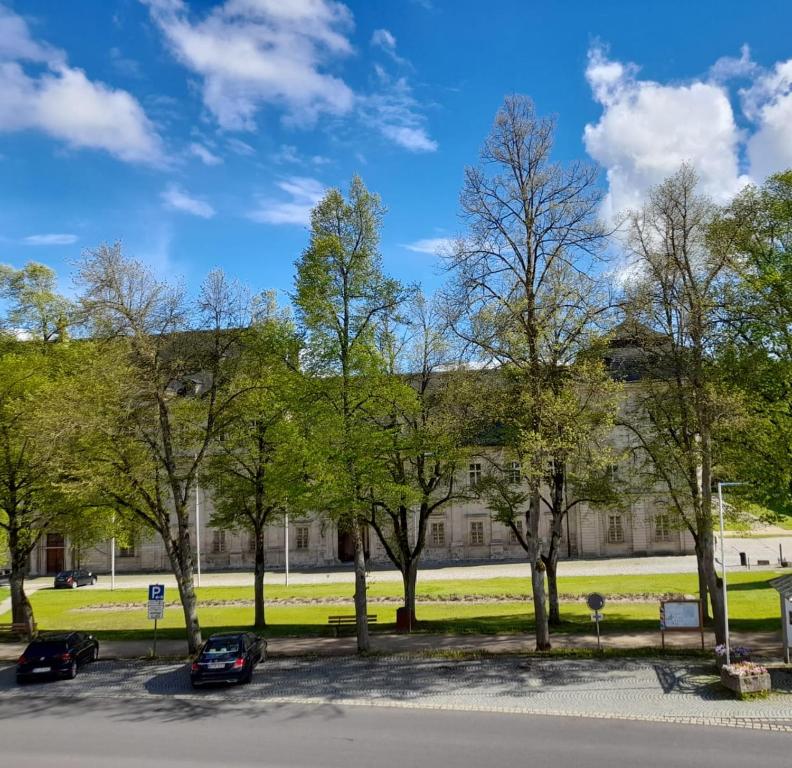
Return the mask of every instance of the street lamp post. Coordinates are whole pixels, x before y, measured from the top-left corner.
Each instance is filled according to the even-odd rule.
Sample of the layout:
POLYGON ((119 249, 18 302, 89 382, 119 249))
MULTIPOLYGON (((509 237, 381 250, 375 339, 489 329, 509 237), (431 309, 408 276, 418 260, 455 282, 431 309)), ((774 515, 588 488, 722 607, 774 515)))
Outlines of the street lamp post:
POLYGON ((723 499, 722 488, 743 485, 746 483, 734 482, 720 482, 717 484, 719 508, 720 546, 721 571, 722 591, 724 618, 724 626, 725 652, 726 664, 730 665, 730 642, 727 589, 726 569, 724 549, 724 530, 723 499))

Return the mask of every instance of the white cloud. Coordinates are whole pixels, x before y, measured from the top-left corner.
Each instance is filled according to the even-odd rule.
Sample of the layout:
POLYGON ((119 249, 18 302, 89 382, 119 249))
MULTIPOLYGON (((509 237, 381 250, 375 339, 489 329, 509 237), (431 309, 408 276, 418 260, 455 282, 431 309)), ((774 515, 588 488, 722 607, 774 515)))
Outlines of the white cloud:
POLYGON ((242 156, 253 156, 257 151, 249 144, 237 138, 232 137, 227 139, 227 146, 235 153, 242 156))
POLYGON ((792 167, 792 59, 777 63, 773 69, 760 75, 750 87, 741 91, 743 110, 748 118, 756 124, 756 130, 748 141, 747 150, 752 175, 760 182, 771 174, 792 167))
POLYGON ((405 244, 402 246, 410 251, 435 255, 441 255, 450 251, 454 243, 454 239, 447 237, 430 238, 420 239, 411 243, 405 244))
POLYGON ((142 72, 139 62, 131 58, 124 56, 121 50, 116 47, 110 48, 110 57, 113 68, 120 74, 126 77, 138 79, 142 77, 142 72))
POLYGON ((745 44, 741 48, 741 54, 739 58, 731 57, 727 56, 719 58, 709 70, 709 75, 711 79, 717 82, 725 82, 732 79, 744 78, 754 76, 760 69, 759 65, 754 62, 751 58, 749 45, 745 44))
POLYGON ((160 137, 138 101, 129 93, 89 79, 82 70, 68 66, 64 52, 33 40, 24 20, 0 5, 0 132, 34 130, 43 132, 73 148, 91 148, 104 150, 125 161, 157 164, 163 161, 160 137), (23 64, 45 65, 45 70, 32 75, 26 72, 23 64))
POLYGON ((311 164, 315 166, 321 166, 329 164, 332 160, 321 155, 313 155, 309 157, 301 155, 296 146, 284 144, 280 146, 279 150, 272 155, 273 162, 280 164, 311 164))
POLYGON ((212 218, 216 213, 213 207, 208 203, 197 198, 193 197, 175 184, 171 184, 162 192, 161 197, 167 207, 207 219, 212 218))
POLYGON ((198 158, 207 166, 215 166, 223 163, 223 159, 212 152, 206 147, 199 143, 195 142, 190 144, 189 149, 190 154, 198 158))
POLYGON ((374 66, 380 90, 359 99, 364 122, 375 128, 386 138, 401 147, 413 152, 435 152, 438 147, 437 142, 430 137, 425 127, 425 118, 419 111, 419 106, 405 77, 391 78, 380 66, 374 66))
POLYGON ((271 198, 263 198, 259 200, 258 207, 248 214, 248 218, 256 222, 280 225, 307 225, 310 221, 310 215, 313 208, 325 194, 325 186, 318 180, 308 177, 293 176, 278 182, 277 186, 290 197, 286 200, 278 200, 271 198))
POLYGON ((371 45, 377 47, 381 48, 386 51, 392 53, 396 51, 396 39, 390 31, 386 29, 377 29, 372 33, 371 45))
POLYGON ((333 0, 229 0, 213 9, 200 21, 192 21, 189 7, 181 0, 141 0, 149 7, 152 18, 163 33, 173 54, 189 69, 201 76, 204 104, 223 128, 235 130, 254 130, 256 112, 265 105, 272 104, 285 108, 289 122, 311 124, 321 113, 342 114, 353 108, 353 93, 343 80, 325 71, 326 66, 353 52, 347 36, 353 25, 351 13, 346 6, 333 0))
POLYGON ((721 201, 727 200, 749 180, 739 173, 738 155, 741 135, 735 121, 728 93, 721 85, 711 82, 694 81, 688 84, 666 85, 638 78, 637 66, 608 59, 601 47, 590 49, 586 75, 595 98, 604 108, 598 123, 585 126, 584 141, 588 153, 606 169, 609 189, 603 213, 608 218, 622 210, 639 206, 647 190, 675 172, 684 161, 692 164, 700 175, 702 191, 721 201))
POLYGON ((69 245, 75 243, 78 239, 77 235, 60 233, 53 233, 49 234, 37 234, 24 237, 21 242, 25 245, 34 246, 52 246, 69 245))

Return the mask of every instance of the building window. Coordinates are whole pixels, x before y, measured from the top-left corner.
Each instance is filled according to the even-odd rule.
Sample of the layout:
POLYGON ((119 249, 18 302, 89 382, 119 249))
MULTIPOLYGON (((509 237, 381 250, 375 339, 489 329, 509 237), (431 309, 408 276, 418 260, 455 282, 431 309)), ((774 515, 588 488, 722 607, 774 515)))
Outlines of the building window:
POLYGON ((610 464, 608 467, 608 479, 612 482, 616 483, 619 479, 619 464, 610 464))
POLYGON ((309 547, 309 526, 296 526, 296 550, 307 550, 309 547))
POLYGON ((611 544, 619 544, 624 543, 624 532, 622 515, 618 514, 608 515, 607 542, 611 544))
POLYGON ((655 540, 659 542, 667 542, 671 540, 671 532, 670 519, 668 514, 659 514, 655 516, 655 540))
POLYGON ((520 463, 516 461, 511 461, 506 469, 506 475, 508 483, 517 484, 521 483, 521 468, 520 463))
POLYGON ((434 547, 441 547, 445 545, 445 539, 444 522, 432 522, 430 530, 431 538, 431 545, 434 547))
POLYGON ((469 465, 469 485, 474 488, 482 479, 482 466, 480 462, 471 462, 469 465))
POLYGON ((520 538, 522 535, 522 520, 518 520, 514 522, 514 526, 519 534, 519 536, 510 526, 510 544, 520 544, 520 538))
POLYGON ((217 554, 224 553, 226 550, 226 534, 225 530, 214 530, 212 544, 212 553, 217 554))
POLYGON ((124 547, 119 547, 118 553, 119 557, 128 558, 135 557, 136 553, 134 544, 124 547))
POLYGON ((470 526, 470 542, 471 546, 484 545, 484 521, 471 521, 470 526))

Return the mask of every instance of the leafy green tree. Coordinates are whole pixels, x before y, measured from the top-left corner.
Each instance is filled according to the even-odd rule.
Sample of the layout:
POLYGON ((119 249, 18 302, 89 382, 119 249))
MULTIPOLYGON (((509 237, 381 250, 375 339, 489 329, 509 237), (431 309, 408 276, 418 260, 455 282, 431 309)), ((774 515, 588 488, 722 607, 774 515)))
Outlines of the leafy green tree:
POLYGON ((55 527, 64 530, 79 512, 80 504, 62 491, 69 480, 63 470, 63 447, 68 437, 68 427, 55 426, 54 417, 64 411, 63 393, 80 366, 80 350, 68 344, 51 342, 67 340, 66 326, 70 309, 69 302, 55 292, 56 274, 44 265, 30 263, 20 270, 4 265, 0 266, 0 295, 6 302, 6 314, 1 321, 0 348, 0 528, 4 533, 10 556, 12 612, 13 622, 30 623, 33 619, 32 608, 24 590, 30 555, 45 532, 55 527))
POLYGON ((231 387, 240 394, 230 407, 223 431, 210 456, 204 478, 211 488, 215 511, 211 519, 212 526, 247 531, 254 543, 254 627, 265 627, 264 578, 266 568, 264 530, 290 511, 300 511, 308 489, 309 458, 301 418, 302 377, 297 369, 300 345, 293 323, 287 313, 278 311, 272 295, 265 295, 263 311, 240 339, 240 362, 231 387))
POLYGON ((419 562, 425 548, 427 528, 431 515, 441 511, 453 501, 469 497, 469 490, 456 482, 455 474, 461 462, 470 452, 467 442, 470 425, 464 404, 475 397, 463 372, 447 368, 451 350, 447 329, 437 307, 417 293, 409 305, 406 337, 398 339, 387 325, 382 329, 380 346, 389 372, 390 383, 380 394, 380 410, 371 412, 375 425, 385 437, 378 460, 378 471, 370 474, 367 495, 370 504, 369 523, 377 535, 389 559, 402 575, 405 607, 412 626, 416 621, 415 610, 416 586, 419 562))
POLYGON ((369 650, 367 618, 365 549, 363 528, 368 512, 366 493, 376 457, 382 453, 383 434, 373 425, 366 410, 375 407, 387 368, 375 340, 381 318, 393 314, 405 297, 401 285, 383 275, 378 245, 384 210, 378 196, 369 193, 358 176, 352 179, 346 199, 339 189, 330 189, 312 211, 310 244, 297 263, 296 290, 294 299, 300 323, 308 337, 304 364, 314 390, 312 416, 316 440, 312 448, 323 465, 321 479, 314 482, 317 507, 330 513, 342 528, 352 533, 355 552, 355 606, 358 651, 369 650))
POLYGON ((56 288, 56 274, 47 266, 34 262, 30 262, 19 270, 7 265, 0 265, 0 297, 8 302, 8 310, 1 326, 7 331, 21 333, 25 338, 43 341, 64 340, 70 323, 73 319, 74 308, 69 300, 59 294, 56 288))
POLYGON ((721 462, 729 476, 748 483, 734 492, 749 496, 776 511, 792 514, 792 385, 792 170, 774 175, 761 187, 749 187, 742 191, 713 226, 713 238, 729 241, 736 254, 733 261, 736 279, 730 287, 725 308, 728 327, 719 347, 719 363, 723 379, 744 392, 745 416, 739 427, 723 435, 721 462))

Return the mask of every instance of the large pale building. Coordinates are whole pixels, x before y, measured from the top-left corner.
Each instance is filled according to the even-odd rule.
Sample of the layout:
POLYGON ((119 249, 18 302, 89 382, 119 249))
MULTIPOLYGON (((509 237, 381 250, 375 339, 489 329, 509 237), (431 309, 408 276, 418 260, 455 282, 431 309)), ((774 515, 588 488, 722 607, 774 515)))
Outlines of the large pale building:
MULTIPOLYGON (((593 509, 584 503, 572 508, 565 521, 561 558, 584 558, 693 553, 693 538, 667 510, 662 488, 641 486, 634 466, 629 461, 612 469, 631 487, 628 504, 617 509, 593 509)), ((430 517, 422 563, 522 559, 526 554, 509 528, 493 520, 490 512, 479 499, 450 502, 430 517)), ((318 568, 336 566, 354 559, 350 537, 321 515, 289 521, 287 537, 285 520, 268 528, 265 535, 267 568, 285 568, 287 540, 290 568, 318 568)), ((253 569, 253 543, 250 534, 209 527, 213 504, 209 493, 199 488, 192 507, 201 513, 193 516, 193 542, 199 541, 203 570, 253 569)), ((159 538, 151 537, 115 551, 117 571, 157 571, 170 569, 165 549, 159 538)), ((47 533, 31 555, 30 572, 34 575, 51 574, 78 564, 68 542, 58 533, 47 533)), ((631 342, 616 339, 605 361, 625 385, 625 402, 629 402, 641 386, 635 362, 640 353, 631 342)), ((458 468, 457 484, 474 486, 483 476, 486 453, 499 452, 498 447, 482 449, 481 457, 472 456, 466 466, 458 468)), ((80 565, 98 572, 110 571, 112 545, 108 542, 80 555, 80 565)), ((388 557, 372 529, 367 536, 370 561, 376 564, 388 564, 388 557)), ((620 449, 629 445, 627 432, 617 428, 611 442, 620 449)), ((549 538, 549 514, 543 518, 541 535, 546 543, 549 538)))

